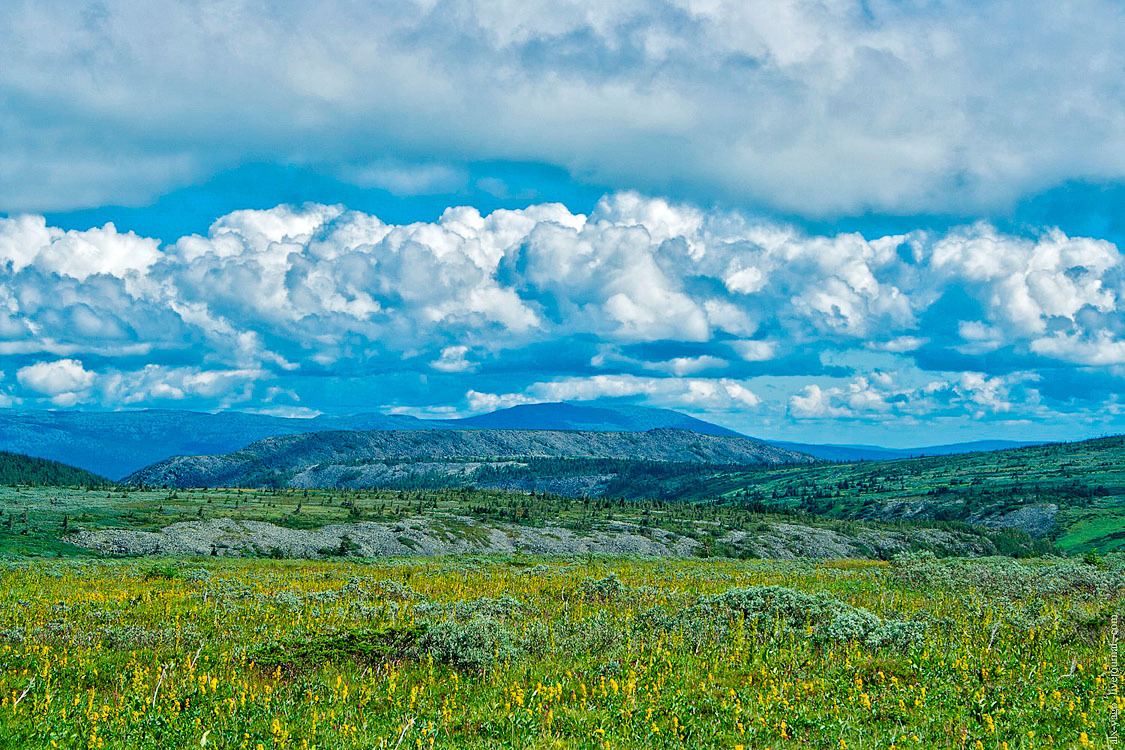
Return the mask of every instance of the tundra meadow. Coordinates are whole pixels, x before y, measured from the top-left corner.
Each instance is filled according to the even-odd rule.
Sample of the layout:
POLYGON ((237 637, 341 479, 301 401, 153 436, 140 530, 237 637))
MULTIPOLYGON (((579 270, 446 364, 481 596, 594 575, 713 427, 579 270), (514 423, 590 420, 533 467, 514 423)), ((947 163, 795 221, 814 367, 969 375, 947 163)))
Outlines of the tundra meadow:
POLYGON ((1121 700, 1116 658, 1124 562, 1115 556, 1080 560, 941 559, 922 553, 890 562, 477 558, 443 558, 337 562, 208 558, 10 562, 0 572, 0 734, 6 747, 129 748, 387 748, 476 747, 977 748, 1108 747, 1115 744, 1121 700))

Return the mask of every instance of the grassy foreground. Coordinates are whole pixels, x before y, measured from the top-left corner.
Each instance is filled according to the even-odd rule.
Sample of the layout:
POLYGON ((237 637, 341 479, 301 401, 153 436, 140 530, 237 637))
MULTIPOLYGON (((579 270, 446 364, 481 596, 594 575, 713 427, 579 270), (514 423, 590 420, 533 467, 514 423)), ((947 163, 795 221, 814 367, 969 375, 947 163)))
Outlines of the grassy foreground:
POLYGON ((924 557, 890 563, 834 562, 453 559, 403 560, 368 564, 261 560, 11 562, 0 569, 0 745, 7 747, 159 748, 418 748, 441 747, 1007 748, 1109 746, 1117 711, 1114 627, 1123 602, 1121 563, 1086 564, 1060 560, 938 560, 924 557))

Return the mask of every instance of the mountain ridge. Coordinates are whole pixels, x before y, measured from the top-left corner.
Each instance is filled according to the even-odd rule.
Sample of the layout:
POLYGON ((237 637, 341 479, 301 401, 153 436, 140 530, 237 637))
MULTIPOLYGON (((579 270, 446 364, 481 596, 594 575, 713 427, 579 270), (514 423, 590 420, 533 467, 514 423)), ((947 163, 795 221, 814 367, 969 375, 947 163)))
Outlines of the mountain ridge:
MULTIPOLYGON (((0 410, 0 450, 59 461, 115 480, 173 455, 207 455, 231 453, 266 437, 336 430, 439 430, 473 428, 583 430, 617 432, 635 432, 662 427, 688 429, 699 434, 760 439, 668 409, 597 402, 556 402, 521 405, 460 419, 429 420, 407 415, 368 412, 351 415, 319 415, 308 419, 232 411, 213 413, 166 409, 107 412, 0 410)), ((978 450, 981 441, 926 448, 896 449, 873 446, 824 445, 766 440, 769 444, 829 461, 877 460, 978 450)))
POLYGON ((381 464, 407 465, 425 472, 457 473, 458 464, 505 464, 528 458, 565 459, 601 459, 671 463, 759 466, 787 463, 808 463, 813 459, 750 438, 703 435, 686 430, 663 428, 640 432, 540 430, 505 430, 333 431, 266 438, 236 452, 217 455, 171 457, 128 475, 123 481, 137 485, 179 487, 254 486, 339 486, 339 480, 329 482, 329 473, 321 485, 309 484, 306 476, 345 466, 359 476, 364 465, 381 464))
POLYGON ((904 448, 891 448, 873 445, 847 444, 811 444, 788 441, 767 440, 773 445, 806 454, 822 460, 850 462, 859 461, 877 461, 930 456, 950 455, 977 452, 988 452, 1048 444, 1048 441, 989 440, 988 439, 904 448))

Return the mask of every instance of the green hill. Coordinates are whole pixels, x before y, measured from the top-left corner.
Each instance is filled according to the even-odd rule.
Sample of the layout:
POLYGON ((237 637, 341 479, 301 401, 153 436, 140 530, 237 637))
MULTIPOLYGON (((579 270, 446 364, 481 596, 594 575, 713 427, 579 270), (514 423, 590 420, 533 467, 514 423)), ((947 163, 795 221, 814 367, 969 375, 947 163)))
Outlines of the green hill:
POLYGON ((58 462, 9 452, 0 451, 0 485, 73 486, 101 487, 109 484, 108 480, 93 473, 58 462))
POLYGON ((676 492, 678 499, 717 500, 771 509, 793 508, 824 516, 843 519, 960 521, 991 526, 1018 528, 1054 541, 1064 552, 1107 551, 1125 548, 1125 437, 1118 436, 1073 443, 1057 443, 994 452, 846 464, 775 467, 766 470, 728 472, 699 477, 676 492))

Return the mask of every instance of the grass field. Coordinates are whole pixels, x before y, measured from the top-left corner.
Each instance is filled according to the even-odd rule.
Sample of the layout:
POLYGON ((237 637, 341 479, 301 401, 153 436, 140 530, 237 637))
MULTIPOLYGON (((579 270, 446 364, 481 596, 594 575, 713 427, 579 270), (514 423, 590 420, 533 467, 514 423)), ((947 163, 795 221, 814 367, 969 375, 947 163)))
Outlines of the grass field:
POLYGON ((10 562, 0 568, 0 736, 5 747, 162 748, 373 748, 485 747, 962 748, 1107 747, 1113 727, 1113 626, 1122 609, 1122 563, 1115 557, 1093 565, 1071 560, 937 560, 922 557, 890 563, 838 562, 465 559, 396 560, 371 563, 255 560, 81 560, 10 562))

